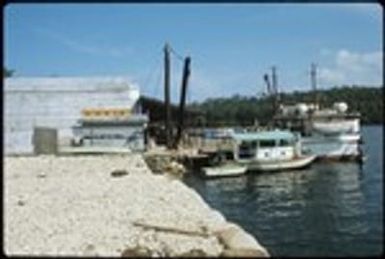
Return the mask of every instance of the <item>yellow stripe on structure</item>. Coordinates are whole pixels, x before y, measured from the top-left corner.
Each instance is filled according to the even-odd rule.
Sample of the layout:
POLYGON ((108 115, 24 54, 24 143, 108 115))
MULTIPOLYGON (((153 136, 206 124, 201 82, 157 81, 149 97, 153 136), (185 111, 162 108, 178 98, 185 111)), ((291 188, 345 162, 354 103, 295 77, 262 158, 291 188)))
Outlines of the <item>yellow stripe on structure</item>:
POLYGON ((131 114, 131 110, 126 108, 86 108, 82 110, 81 113, 83 117, 111 117, 109 116, 120 117, 128 116, 131 114))

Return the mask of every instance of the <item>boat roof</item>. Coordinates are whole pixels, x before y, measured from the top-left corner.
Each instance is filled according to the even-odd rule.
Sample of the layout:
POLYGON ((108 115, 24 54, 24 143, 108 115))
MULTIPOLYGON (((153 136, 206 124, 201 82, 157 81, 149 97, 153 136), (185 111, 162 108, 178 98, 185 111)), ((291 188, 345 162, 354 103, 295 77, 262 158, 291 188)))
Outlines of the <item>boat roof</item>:
POLYGON ((244 141, 244 140, 248 141, 253 140, 266 140, 287 139, 293 139, 296 137, 295 136, 292 132, 288 131, 278 130, 273 130, 269 131, 260 131, 256 132, 238 133, 233 133, 232 136, 233 139, 238 140, 244 141))

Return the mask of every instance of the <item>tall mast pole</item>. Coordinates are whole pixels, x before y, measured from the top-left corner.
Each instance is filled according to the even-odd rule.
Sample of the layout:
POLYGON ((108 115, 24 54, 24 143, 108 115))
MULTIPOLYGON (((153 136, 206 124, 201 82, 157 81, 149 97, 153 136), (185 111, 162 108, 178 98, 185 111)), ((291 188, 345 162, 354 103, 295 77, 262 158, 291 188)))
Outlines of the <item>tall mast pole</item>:
POLYGON ((190 67, 191 59, 190 57, 186 57, 184 61, 184 68, 182 78, 182 85, 179 110, 179 121, 178 126, 177 133, 174 144, 174 148, 178 148, 177 147, 181 139, 183 130, 184 130, 184 117, 185 105, 187 88, 188 84, 188 80, 190 75, 190 67))
POLYGON ((319 105, 318 94, 317 89, 316 72, 316 66, 313 62, 311 65, 311 83, 313 94, 313 100, 316 107, 319 105))
POLYGON ((276 68, 274 65, 272 68, 272 91, 274 95, 274 114, 275 114, 278 108, 278 88, 277 79, 276 68))
POLYGON ((166 147, 170 149, 171 144, 170 133, 170 119, 171 115, 170 106, 170 49, 168 43, 166 43, 164 49, 164 88, 165 108, 165 127, 166 147))
POLYGON ((269 78, 268 74, 264 74, 263 78, 266 84, 267 95, 271 96, 270 95, 272 94, 271 87, 269 80, 269 78))

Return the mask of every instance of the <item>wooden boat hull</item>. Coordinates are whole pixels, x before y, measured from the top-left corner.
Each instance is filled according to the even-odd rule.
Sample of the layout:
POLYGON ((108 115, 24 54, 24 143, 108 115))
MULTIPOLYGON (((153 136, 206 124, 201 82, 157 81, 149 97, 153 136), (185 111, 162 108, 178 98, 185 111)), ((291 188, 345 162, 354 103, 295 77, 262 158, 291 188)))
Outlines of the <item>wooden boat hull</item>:
POLYGON ((247 169, 251 171, 261 171, 265 172, 274 171, 288 170, 295 169, 300 169, 309 166, 314 160, 315 162, 316 157, 315 155, 312 155, 308 156, 304 156, 289 160, 285 160, 265 161, 247 161, 239 162, 246 165, 247 165, 247 169))

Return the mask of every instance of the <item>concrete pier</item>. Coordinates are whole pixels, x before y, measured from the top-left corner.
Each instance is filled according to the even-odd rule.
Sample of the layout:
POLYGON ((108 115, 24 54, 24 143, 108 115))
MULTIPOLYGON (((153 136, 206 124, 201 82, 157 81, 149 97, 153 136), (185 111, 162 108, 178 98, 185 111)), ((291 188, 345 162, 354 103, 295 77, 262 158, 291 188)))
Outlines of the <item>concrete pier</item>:
POLYGON ((268 256, 266 249, 240 227, 226 220, 220 212, 214 210, 192 189, 183 184, 180 180, 152 173, 140 154, 112 154, 93 156, 55 156, 51 155, 24 157, 4 157, 4 250, 7 255, 58 256, 105 256, 110 257, 171 256, 268 256))

